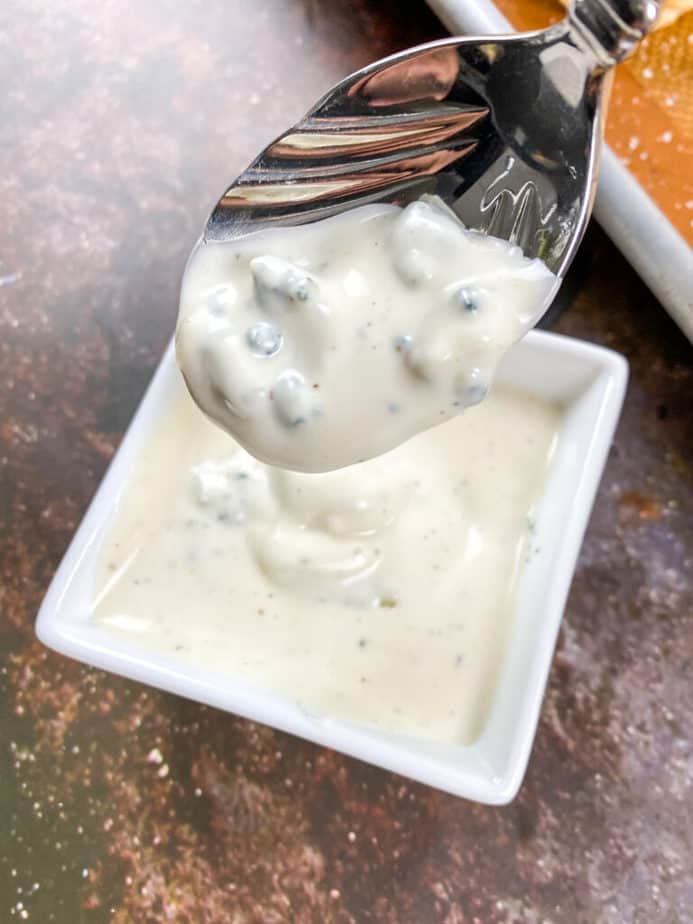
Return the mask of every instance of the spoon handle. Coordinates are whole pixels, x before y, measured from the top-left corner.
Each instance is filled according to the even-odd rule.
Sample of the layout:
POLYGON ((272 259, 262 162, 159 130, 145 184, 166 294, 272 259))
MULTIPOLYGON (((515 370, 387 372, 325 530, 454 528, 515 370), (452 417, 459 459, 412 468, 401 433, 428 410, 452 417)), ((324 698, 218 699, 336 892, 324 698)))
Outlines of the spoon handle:
POLYGON ((650 31, 658 15, 660 8, 660 0, 573 0, 569 14, 569 24, 577 40, 582 44, 586 43, 596 59, 596 69, 601 70, 609 69, 632 53, 636 46, 650 31))

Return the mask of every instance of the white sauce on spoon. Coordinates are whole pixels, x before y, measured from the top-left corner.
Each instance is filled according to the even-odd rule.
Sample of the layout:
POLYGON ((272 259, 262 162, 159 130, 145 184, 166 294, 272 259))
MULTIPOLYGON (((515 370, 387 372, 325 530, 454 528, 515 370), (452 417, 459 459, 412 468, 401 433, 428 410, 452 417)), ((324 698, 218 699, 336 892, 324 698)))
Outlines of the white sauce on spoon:
POLYGON ((421 431, 446 420, 485 398, 500 357, 540 318, 555 290, 556 279, 541 261, 526 259, 516 245, 466 230, 438 199, 417 200, 403 210, 386 204, 357 208, 336 217, 302 227, 271 229, 222 244, 210 243, 198 247, 190 259, 183 282, 177 338, 177 356, 190 391, 203 411, 257 458, 282 468, 311 472, 330 471, 384 453, 421 431))

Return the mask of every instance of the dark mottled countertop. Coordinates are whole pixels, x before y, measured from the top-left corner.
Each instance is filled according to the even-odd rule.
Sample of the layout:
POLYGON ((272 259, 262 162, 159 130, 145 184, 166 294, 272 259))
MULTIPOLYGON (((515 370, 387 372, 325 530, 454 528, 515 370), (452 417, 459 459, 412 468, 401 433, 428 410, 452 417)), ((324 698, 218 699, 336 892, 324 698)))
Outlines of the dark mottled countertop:
POLYGON ((693 775, 691 705, 693 698, 692 350, 598 227, 590 230, 552 326, 624 352, 633 374, 624 411, 572 590, 526 782, 513 805, 497 809, 470 804, 246 721, 91 670, 47 651, 33 638, 33 620, 41 598, 171 333, 182 264, 213 198, 256 151, 293 120, 330 82, 366 61, 441 32, 420 2, 312 0, 103 0, 5 0, 0 31, 1 197, 0 256, 0 920, 48 922, 157 922, 255 924, 326 922, 614 924, 693 921, 693 775))

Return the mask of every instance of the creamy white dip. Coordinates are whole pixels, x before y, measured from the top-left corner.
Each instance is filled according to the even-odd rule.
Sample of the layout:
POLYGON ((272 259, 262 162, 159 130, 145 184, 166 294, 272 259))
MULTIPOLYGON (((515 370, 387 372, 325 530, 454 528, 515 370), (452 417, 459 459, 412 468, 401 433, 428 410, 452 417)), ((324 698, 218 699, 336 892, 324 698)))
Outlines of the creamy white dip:
POLYGON ((136 639, 145 646, 245 680, 296 702, 311 713, 354 720, 413 735, 469 743, 480 731, 492 693, 514 604, 514 587, 530 541, 531 521, 556 437, 560 411, 549 404, 498 387, 479 407, 419 435, 379 458, 334 472, 310 475, 279 470, 259 463, 198 412, 181 385, 170 410, 144 446, 102 546, 93 616, 99 625, 136 639))
POLYGON ((511 244, 467 231, 438 200, 421 200, 404 208, 370 205, 306 227, 268 230, 224 244, 203 244, 194 251, 184 276, 177 339, 178 360, 193 398, 220 430, 199 414, 181 386, 170 413, 147 441, 102 548, 94 619, 106 628, 138 637, 141 643, 278 693, 310 711, 442 740, 472 741, 481 729, 499 667, 531 520, 556 437, 559 411, 549 404, 501 389, 486 398, 499 358, 539 319, 557 283, 542 262, 528 260, 511 244), (483 402, 461 417, 460 409, 483 402))
POLYGON ((525 259, 519 247, 466 229, 439 200, 427 198, 402 209, 382 204, 357 208, 336 217, 302 227, 269 229, 231 242, 202 244, 193 252, 184 277, 177 337, 177 357, 190 391, 202 410, 257 458, 282 468, 308 472, 333 470, 384 453, 421 431, 448 419, 485 398, 500 357, 542 316, 556 288, 556 279, 541 261, 525 259))

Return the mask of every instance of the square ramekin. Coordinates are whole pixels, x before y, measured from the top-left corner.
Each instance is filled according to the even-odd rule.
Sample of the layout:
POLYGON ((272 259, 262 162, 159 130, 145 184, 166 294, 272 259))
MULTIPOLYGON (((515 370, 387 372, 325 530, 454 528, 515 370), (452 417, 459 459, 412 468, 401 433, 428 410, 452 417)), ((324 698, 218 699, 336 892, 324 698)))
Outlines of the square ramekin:
POLYGON ((469 745, 415 739, 327 717, 309 715, 294 703, 240 679, 146 649, 93 625, 90 615, 99 545, 143 444, 159 416, 166 411, 176 389, 178 373, 172 349, 168 349, 106 475, 53 578, 38 615, 36 630, 41 642, 63 654, 126 677, 259 721, 458 795, 489 804, 507 804, 517 792, 526 769, 559 627, 578 554, 620 411, 627 380, 627 361, 610 350, 558 335, 534 331, 510 351, 502 365, 498 380, 564 406, 559 438, 536 519, 533 541, 539 552, 531 556, 520 577, 513 616, 494 696, 480 736, 469 745))

